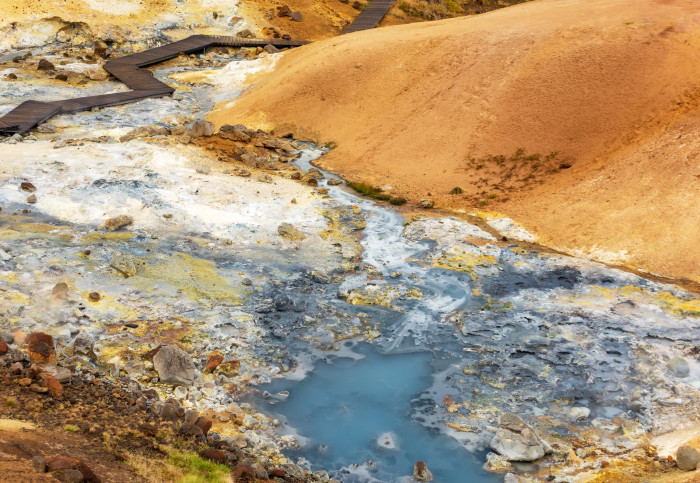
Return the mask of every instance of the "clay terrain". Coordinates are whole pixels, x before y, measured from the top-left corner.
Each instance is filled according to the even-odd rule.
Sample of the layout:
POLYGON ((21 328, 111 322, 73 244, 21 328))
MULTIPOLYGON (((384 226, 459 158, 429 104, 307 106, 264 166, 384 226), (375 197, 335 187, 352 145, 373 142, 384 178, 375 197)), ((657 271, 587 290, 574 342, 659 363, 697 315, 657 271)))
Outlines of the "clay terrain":
POLYGON ((700 75, 700 5, 690 0, 542 0, 470 17, 384 28, 322 41, 284 55, 273 74, 265 77, 235 102, 220 104, 209 118, 217 124, 240 122, 258 127, 291 129, 296 135, 335 147, 319 164, 354 181, 366 182, 415 203, 428 198, 439 208, 486 217, 506 215, 537 235, 539 243, 581 256, 695 282, 700 279, 700 250, 695 249, 700 223, 699 113, 700 75))

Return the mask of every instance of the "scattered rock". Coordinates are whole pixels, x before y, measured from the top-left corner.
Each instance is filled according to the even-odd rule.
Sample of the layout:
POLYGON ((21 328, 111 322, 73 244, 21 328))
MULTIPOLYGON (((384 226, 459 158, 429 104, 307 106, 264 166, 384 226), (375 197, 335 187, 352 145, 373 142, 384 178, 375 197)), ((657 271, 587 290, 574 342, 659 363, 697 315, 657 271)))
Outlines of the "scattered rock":
POLYGON ((207 435, 213 424, 213 421, 209 418, 202 416, 200 416, 194 424, 201 429, 203 434, 207 435))
POLYGON ((685 359, 681 357, 675 357, 668 362, 667 367, 672 371, 675 376, 680 378, 684 378, 688 376, 690 371, 689 365, 685 359))
POLYGON ((209 137, 213 135, 216 131, 214 124, 208 121, 202 120, 198 120, 193 122, 188 130, 187 134, 192 138, 203 137, 209 137))
POLYGON ((130 277, 136 275, 138 269, 139 261, 129 254, 117 253, 112 258, 110 262, 110 266, 119 272, 126 277, 130 277))
POLYGON ((285 17, 289 16, 292 12, 290 7, 286 5, 281 6, 277 7, 278 13, 278 17, 285 17))
POLYGON ((165 403, 162 407, 160 413, 160 417, 165 420, 174 421, 178 419, 178 408, 175 404, 169 403, 165 403))
POLYGON ((490 443, 491 448, 507 458, 510 461, 534 461, 553 451, 547 442, 541 439, 532 428, 525 423, 513 413, 504 413, 500 419, 500 427, 493 438, 490 443))
POLYGON ((33 204, 37 202, 37 198, 35 194, 33 194, 26 198, 26 202, 32 204, 33 204))
POLYGON ((153 360, 154 366, 159 375, 161 382, 168 384, 188 386, 192 384, 194 380, 194 364, 191 356, 180 348, 173 346, 164 346, 154 355, 153 360))
POLYGON ((14 342, 14 335, 11 333, 4 331, 0 331, 0 340, 5 342, 8 344, 13 344, 14 342))
POLYGON ((220 450, 208 448, 209 449, 204 449, 200 451, 199 455, 203 458, 214 462, 220 464, 227 464, 227 457, 225 452, 220 450))
POLYGON ((198 411, 194 410, 195 409, 186 410, 183 419, 184 424, 195 424, 196 422, 199 418, 200 417, 198 411))
POLYGON ((61 383, 53 376, 49 375, 42 375, 42 386, 47 388, 50 395, 54 397, 58 397, 63 395, 63 387, 61 383))
POLYGON ((583 407, 573 407, 569 413, 570 417, 576 421, 580 421, 586 419, 590 414, 590 409, 583 407))
POLYGON ((37 455, 32 458, 32 465, 37 471, 42 473, 46 472, 47 468, 47 464, 46 461, 43 456, 37 455))
POLYGON ((340 179, 336 178, 331 178, 327 181, 327 185, 332 186, 342 185, 342 181, 340 179))
POLYGON ((37 69, 37 70, 46 71, 51 71, 55 70, 55 66, 52 63, 45 59, 41 59, 38 64, 37 69))
POLYGON ((240 360, 235 360, 231 361, 222 362, 217 368, 217 373, 219 373, 231 377, 235 376, 239 372, 240 366, 240 360))
POLYGON ((422 199, 420 202, 420 207, 425 209, 429 209, 434 208, 434 201, 429 199, 422 199))
POLYGON ((300 241, 306 239, 306 236, 299 230, 289 223, 281 223, 278 227, 278 234, 283 237, 292 240, 296 241, 300 241))
POLYGON ((18 78, 16 74, 12 73, 10 73, 5 76, 5 79, 10 80, 16 80, 18 78))
POLYGON ((65 74, 62 73, 55 76, 55 80, 63 81, 67 81, 68 80, 68 76, 65 74))
POLYGON ((256 133, 242 125, 238 124, 233 126, 229 125, 224 125, 220 128, 219 135, 223 138, 235 141, 243 142, 247 143, 251 141, 252 136, 256 133))
POLYGON ((20 188, 24 191, 29 192, 34 192, 36 191, 36 187, 30 182, 23 182, 20 184, 20 188))
POLYGON ((69 353, 71 353, 74 355, 81 355, 86 356, 92 359, 96 358, 94 351, 94 346, 95 342, 92 336, 84 332, 81 332, 71 341, 67 348, 69 353))
POLYGON ((303 18, 301 12, 297 11, 293 12, 288 16, 292 19, 292 20, 298 22, 302 22, 303 18))
POLYGON ((180 433, 187 436, 194 436, 199 439, 204 440, 205 436, 201 428, 194 424, 183 424, 180 429, 180 433))
POLYGON ((171 134, 171 130, 169 128, 160 126, 142 126, 135 129, 120 137, 119 140, 121 142, 126 142, 138 138, 150 137, 159 136, 167 136, 171 134))
POLYGON ((133 224, 133 218, 127 215, 119 215, 119 216, 112 218, 107 219, 105 223, 105 228, 110 231, 115 231, 121 228, 133 224))
POLYGON ((413 476, 416 481, 425 482, 432 481, 433 477, 432 473, 428 469, 424 461, 419 461, 414 464, 413 476))
POLYGON ((244 29, 236 34, 236 36, 244 38, 253 38, 256 36, 248 29, 244 29))
POLYGON ((91 292, 89 295, 89 300, 96 302, 100 300, 100 294, 97 292, 91 292))
POLYGON ((297 465, 292 463, 289 463, 281 465, 281 469, 286 473, 287 478, 303 480, 305 479, 305 475, 303 469, 297 465))
POLYGON ((48 364, 49 365, 44 365, 38 368, 41 376, 50 376, 54 377, 57 381, 62 383, 70 380, 73 374, 69 369, 61 366, 48 364))
POLYGON ((209 354, 206 364, 205 369, 206 372, 213 372, 216 367, 219 366, 224 359, 224 356, 222 352, 218 350, 216 350, 209 354))
POLYGON ((58 300, 65 300, 68 292, 68 285, 63 282, 58 282, 52 289, 52 297, 58 300))
POLYGON ((264 49, 265 51, 272 54, 280 52, 279 51, 279 49, 278 49, 274 46, 270 44, 269 44, 264 47, 264 49))
POLYGON ((0 355, 4 355, 8 352, 9 348, 7 343, 3 340, 0 340, 0 355))
POLYGON ((33 332, 27 336, 24 342, 27 345, 29 353, 30 361, 35 364, 56 364, 57 360, 53 337, 47 334, 40 332, 33 332))
POLYGON ((57 457, 52 457, 45 460, 46 465, 49 472, 64 470, 72 468, 78 467, 81 463, 79 459, 73 458, 66 456, 55 456, 57 457))
POLYGON ((676 461, 678 468, 682 470, 687 471, 695 470, 700 462, 700 453, 694 448, 690 446, 684 445, 679 447, 676 454, 676 461))

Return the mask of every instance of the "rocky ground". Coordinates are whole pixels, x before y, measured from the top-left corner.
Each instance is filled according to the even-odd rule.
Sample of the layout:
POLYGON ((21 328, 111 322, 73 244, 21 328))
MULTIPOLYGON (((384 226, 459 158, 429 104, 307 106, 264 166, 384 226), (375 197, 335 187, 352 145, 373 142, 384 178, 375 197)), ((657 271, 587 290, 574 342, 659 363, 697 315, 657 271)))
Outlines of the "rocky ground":
MULTIPOLYGON (((278 378, 302 379, 319 360, 348 351, 344 342, 369 342, 390 353, 418 343, 436 356, 434 383, 413 403, 410 416, 474 449, 491 448, 484 468, 511 481, 634 481, 683 479, 679 469, 694 469, 699 370, 697 343, 698 296, 681 288, 538 248, 534 235, 506 217, 484 216, 467 223, 437 210, 433 195, 421 195, 399 218, 388 204, 359 198, 338 179, 306 165, 327 151, 292 139, 293 130, 280 126, 268 133, 231 122, 217 127, 199 119, 219 101, 229 101, 280 61, 275 49, 215 49, 199 56, 181 56, 153 69, 154 75, 179 89, 173 98, 146 100, 136 104, 54 118, 29 135, 0 138, 0 412, 0 467, 18 482, 56 478, 66 481, 332 481, 327 474, 304 459, 289 458, 290 450, 303 450, 304 435, 272 413, 266 402, 284 402, 289 392, 268 393, 266 384, 278 378)), ((125 89, 99 70, 103 60, 151 45, 155 36, 93 44, 68 28, 74 37, 51 38, 47 46, 0 58, 1 113, 24 100, 103 93, 125 89)), ((416 462, 413 479, 427 481, 432 462, 416 462)), ((192 28, 215 28, 222 17, 212 17, 192 28)), ((173 36, 194 33, 173 27, 173 36)))

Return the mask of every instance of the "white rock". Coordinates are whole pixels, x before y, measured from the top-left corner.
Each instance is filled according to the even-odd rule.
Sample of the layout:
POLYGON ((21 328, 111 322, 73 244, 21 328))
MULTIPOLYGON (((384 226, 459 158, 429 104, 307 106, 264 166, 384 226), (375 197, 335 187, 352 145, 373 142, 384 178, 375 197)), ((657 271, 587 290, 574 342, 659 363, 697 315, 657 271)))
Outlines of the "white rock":
POLYGON ((574 407, 570 410, 569 414, 572 419, 579 421, 586 419, 590 414, 590 409, 583 407, 574 407))

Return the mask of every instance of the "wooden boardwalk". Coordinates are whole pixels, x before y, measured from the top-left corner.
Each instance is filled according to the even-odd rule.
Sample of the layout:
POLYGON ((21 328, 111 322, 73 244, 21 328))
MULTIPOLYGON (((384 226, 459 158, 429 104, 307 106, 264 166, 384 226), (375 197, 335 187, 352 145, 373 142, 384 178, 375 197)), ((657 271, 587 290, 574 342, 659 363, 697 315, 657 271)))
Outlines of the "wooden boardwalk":
MULTIPOLYGON (((124 56, 107 62, 102 66, 105 70, 132 89, 131 91, 48 102, 30 100, 21 104, 0 119, 0 134, 22 133, 29 131, 57 114, 70 113, 129 103, 145 98, 171 95, 175 90, 152 76, 150 72, 140 69, 181 55, 202 51, 208 47, 219 46, 244 47, 262 47, 266 45, 272 45, 279 48, 295 47, 307 44, 307 42, 275 39, 244 38, 229 36, 194 35, 188 38, 142 52, 124 56)), ((392 5, 394 0, 373 0, 343 33, 349 33, 376 27, 392 5)))
POLYGON ((393 4, 395 0, 372 0, 368 5, 343 32, 344 34, 375 28, 384 17, 393 4))

